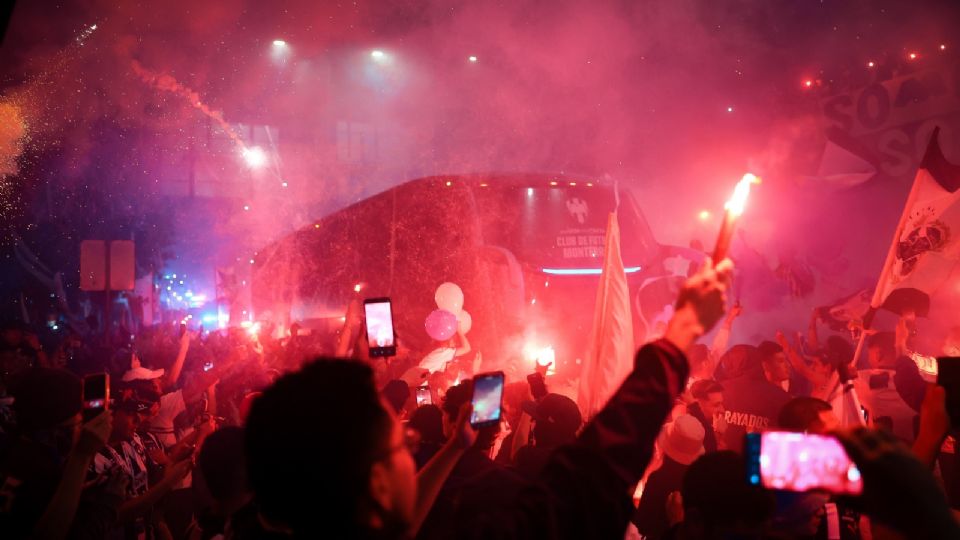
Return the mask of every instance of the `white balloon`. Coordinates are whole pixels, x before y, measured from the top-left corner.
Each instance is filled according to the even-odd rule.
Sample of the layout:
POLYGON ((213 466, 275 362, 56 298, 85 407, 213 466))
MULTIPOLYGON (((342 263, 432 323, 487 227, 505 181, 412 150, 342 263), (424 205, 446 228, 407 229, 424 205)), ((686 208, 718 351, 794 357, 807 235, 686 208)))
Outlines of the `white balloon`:
POLYGON ((461 311, 458 317, 458 327, 461 334, 467 334, 472 328, 472 317, 466 310, 461 311))
POLYGON ((450 282, 445 282, 438 287, 435 294, 435 300, 439 309, 446 310, 458 316, 462 310, 464 302, 464 294, 459 286, 450 282))

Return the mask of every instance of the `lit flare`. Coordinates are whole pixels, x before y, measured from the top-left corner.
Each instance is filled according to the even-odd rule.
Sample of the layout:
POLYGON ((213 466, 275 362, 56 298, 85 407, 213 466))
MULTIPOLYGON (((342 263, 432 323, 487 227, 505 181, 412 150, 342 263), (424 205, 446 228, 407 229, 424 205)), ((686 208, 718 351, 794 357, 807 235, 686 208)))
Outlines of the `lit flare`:
POLYGON ((724 217, 714 250, 712 260, 718 263, 727 257, 734 231, 736 227, 736 222, 744 212, 752 184, 759 183, 761 179, 750 173, 746 173, 736 186, 732 196, 724 205, 725 210, 724 217))
POLYGON ((760 183, 760 178, 750 173, 746 173, 737 184, 732 196, 724 205, 724 209, 730 212, 735 217, 739 217, 743 214, 750 191, 751 185, 760 183))

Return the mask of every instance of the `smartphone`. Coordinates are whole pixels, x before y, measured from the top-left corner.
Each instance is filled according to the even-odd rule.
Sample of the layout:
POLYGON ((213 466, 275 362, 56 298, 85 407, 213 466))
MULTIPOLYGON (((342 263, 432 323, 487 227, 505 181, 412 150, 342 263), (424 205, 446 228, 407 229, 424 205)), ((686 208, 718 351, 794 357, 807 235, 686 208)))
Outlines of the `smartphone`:
POLYGON ((945 389, 946 397, 946 407, 951 420, 952 427, 957 428, 960 424, 960 357, 937 357, 937 384, 941 386, 945 389))
POLYGON ((839 495, 861 495, 863 488, 861 474, 840 443, 835 437, 821 435, 774 431, 746 434, 745 455, 747 463, 747 480, 750 484, 762 486, 769 489, 797 492, 817 490, 839 495))
POLYGON ((181 322, 179 328, 179 332, 178 336, 181 338, 185 335, 187 330, 187 326, 185 322, 181 322))
POLYGON ((418 407, 422 405, 428 404, 432 404, 432 398, 431 391, 429 386, 421 386, 416 389, 416 402, 418 407))
POLYGON ((371 298, 364 301, 366 328, 370 357, 387 357, 396 355, 396 345, 391 302, 389 298, 371 298))
POLYGON ((473 380, 473 391, 471 402, 473 408, 470 419, 471 425, 475 428, 498 423, 501 419, 504 382, 504 375, 502 371, 478 374, 473 380))
POLYGON ((105 373, 98 373, 85 376, 83 380, 83 399, 82 414, 84 423, 94 418, 109 407, 109 374, 105 373))

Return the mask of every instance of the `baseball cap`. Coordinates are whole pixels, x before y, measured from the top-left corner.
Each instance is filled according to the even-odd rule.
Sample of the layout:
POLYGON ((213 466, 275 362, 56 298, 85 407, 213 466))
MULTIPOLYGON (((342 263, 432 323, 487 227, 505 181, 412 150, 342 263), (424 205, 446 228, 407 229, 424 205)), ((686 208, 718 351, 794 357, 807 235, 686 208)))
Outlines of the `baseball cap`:
POLYGON ((529 401, 522 403, 521 408, 539 424, 548 424, 558 433, 574 435, 583 423, 582 415, 576 403, 568 397, 558 393, 549 393, 538 402, 529 401))

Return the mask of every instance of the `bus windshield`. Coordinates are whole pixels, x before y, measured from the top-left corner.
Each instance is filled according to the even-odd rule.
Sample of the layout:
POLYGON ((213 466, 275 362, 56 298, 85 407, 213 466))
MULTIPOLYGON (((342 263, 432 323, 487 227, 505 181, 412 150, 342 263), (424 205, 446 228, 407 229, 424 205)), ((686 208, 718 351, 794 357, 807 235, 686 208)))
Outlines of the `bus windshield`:
MULTIPOLYGON (((602 265, 608 215, 615 207, 614 193, 610 187, 593 186, 545 187, 499 186, 475 189, 474 192, 484 243, 509 249, 523 264, 546 270, 598 270, 602 265)), ((625 267, 636 268, 646 263, 656 254, 656 246, 644 219, 633 205, 624 200, 620 205, 619 220, 621 231, 621 251, 625 267)))

